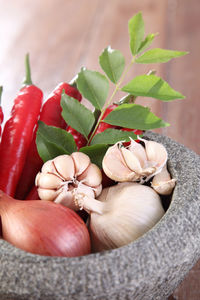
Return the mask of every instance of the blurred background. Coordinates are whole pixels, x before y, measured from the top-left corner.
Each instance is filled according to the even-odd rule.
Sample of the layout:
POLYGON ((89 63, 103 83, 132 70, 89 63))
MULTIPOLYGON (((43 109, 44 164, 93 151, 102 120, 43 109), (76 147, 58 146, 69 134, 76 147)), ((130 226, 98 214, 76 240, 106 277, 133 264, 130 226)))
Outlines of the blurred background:
MULTIPOLYGON (((128 21, 133 15, 141 11, 144 18, 146 33, 159 33, 154 42, 153 47, 184 51, 190 51, 187 56, 181 57, 164 64, 151 65, 145 66, 137 64, 131 70, 126 78, 127 82, 136 75, 146 73, 151 69, 156 69, 156 74, 166 80, 173 88, 186 96, 185 100, 176 100, 170 103, 164 103, 158 100, 137 97, 137 103, 150 107, 155 114, 171 124, 168 128, 156 130, 158 132, 168 136, 183 144, 200 155, 200 124, 199 120, 200 102, 199 82, 200 74, 200 0, 144 0, 140 1, 126 0, 36 0, 32 1, 22 0, 0 0, 0 83, 3 87, 2 104, 6 120, 9 115, 15 95, 20 87, 24 76, 24 56, 29 51, 32 73, 32 80, 44 91, 45 99, 60 81, 70 81, 79 72, 80 68, 84 66, 92 70, 100 70, 98 58, 104 48, 111 44, 112 48, 120 50, 124 54, 127 64, 131 58, 129 47, 128 21)), ((186 278, 174 292, 173 297, 179 300, 200 300, 200 262, 191 271, 186 278)))

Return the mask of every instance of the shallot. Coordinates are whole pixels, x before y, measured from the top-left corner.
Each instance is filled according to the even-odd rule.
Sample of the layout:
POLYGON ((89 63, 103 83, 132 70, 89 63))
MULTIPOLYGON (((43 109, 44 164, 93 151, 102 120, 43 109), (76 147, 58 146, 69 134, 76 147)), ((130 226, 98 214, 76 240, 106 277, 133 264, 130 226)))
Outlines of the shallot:
POLYGON ((14 199, 1 191, 0 192, 0 213, 2 225, 2 236, 6 241, 23 250, 36 254, 51 256, 61 256, 74 257, 89 254, 91 249, 89 232, 83 220, 72 210, 60 204, 58 204, 48 201, 39 200, 22 201, 14 199))

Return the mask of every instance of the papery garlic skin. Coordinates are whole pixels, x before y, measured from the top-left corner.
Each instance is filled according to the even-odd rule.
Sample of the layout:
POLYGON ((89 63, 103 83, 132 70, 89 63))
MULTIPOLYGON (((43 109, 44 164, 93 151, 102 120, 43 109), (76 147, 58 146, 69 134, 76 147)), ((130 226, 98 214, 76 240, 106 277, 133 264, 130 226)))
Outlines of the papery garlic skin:
POLYGON ((118 182, 134 181, 138 181, 141 183, 147 181, 162 170, 163 166, 166 164, 168 156, 167 152, 165 148, 162 144, 153 141, 149 141, 142 139, 138 138, 145 143, 145 148, 140 144, 136 142, 130 138, 131 142, 129 146, 126 149, 121 142, 117 143, 109 148, 106 153, 103 159, 102 165, 105 173, 109 178, 118 182))
POLYGON ((164 212, 159 195, 150 187, 136 183, 127 182, 125 183, 118 183, 117 185, 104 189, 96 201, 86 196, 81 198, 80 196, 77 200, 79 205, 90 213, 90 220, 89 227, 92 243, 92 247, 94 252, 117 248, 130 243, 141 236, 149 230, 161 219, 164 214, 164 212))
POLYGON ((74 210, 79 210, 79 207, 75 203, 74 198, 76 194, 80 193, 86 195, 93 198, 97 197, 101 193, 102 189, 102 174, 100 170, 96 165, 91 163, 90 158, 86 154, 79 152, 75 152, 70 155, 61 155, 52 160, 47 161, 43 166, 40 172, 36 175, 35 183, 38 188, 38 193, 41 200, 47 200, 62 204, 74 210))
POLYGON ((166 164, 161 171, 161 172, 155 175, 151 183, 152 188, 159 194, 162 195, 170 195, 172 192, 174 188, 176 183, 176 179, 172 179, 167 169, 167 168, 166 164))

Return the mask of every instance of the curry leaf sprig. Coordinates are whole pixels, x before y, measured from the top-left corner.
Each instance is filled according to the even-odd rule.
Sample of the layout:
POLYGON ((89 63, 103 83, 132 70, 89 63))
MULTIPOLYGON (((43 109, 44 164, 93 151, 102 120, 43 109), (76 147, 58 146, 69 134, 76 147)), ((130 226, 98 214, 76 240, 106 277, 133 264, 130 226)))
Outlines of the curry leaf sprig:
MULTIPOLYGON (((87 141, 87 146, 79 149, 90 156, 92 161, 100 166, 102 157, 109 145, 113 144, 120 140, 129 141, 131 137, 136 139, 136 136, 130 131, 126 132, 119 129, 108 129, 99 134, 95 134, 97 128, 102 120, 102 117, 106 109, 113 101, 118 91, 124 91, 126 95, 123 100, 119 102, 119 105, 102 121, 120 128, 125 128, 147 130, 169 126, 169 124, 157 116, 146 107, 134 103, 137 96, 153 98, 163 101, 171 101, 177 99, 183 99, 184 97, 181 93, 175 90, 165 81, 161 78, 155 75, 155 72, 137 76, 124 85, 124 81, 128 73, 134 64, 164 63, 174 58, 187 54, 187 52, 169 50, 157 48, 148 50, 157 34, 149 34, 145 37, 144 23, 141 11, 140 12, 129 20, 128 26, 129 32, 129 44, 132 57, 130 63, 126 65, 124 55, 118 50, 112 49, 110 45, 104 49, 99 58, 99 63, 104 74, 99 72, 82 68, 78 74, 76 81, 76 85, 80 93, 92 104, 94 111, 93 112, 73 98, 63 93, 61 101, 62 111, 62 115, 67 124, 83 135, 87 141), (110 85, 113 85, 113 90, 108 100, 110 85), (96 120, 95 116, 96 112, 99 116, 96 120)), ((44 131, 45 125, 40 123, 38 128, 37 143, 38 151, 43 160, 52 155, 52 158, 61 152, 68 154, 74 150, 74 142, 70 140, 69 136, 62 133, 58 133, 59 129, 48 126, 46 136, 44 131), (62 137, 62 147, 58 141, 57 134, 62 137), (47 155, 44 152, 53 153, 47 155)))

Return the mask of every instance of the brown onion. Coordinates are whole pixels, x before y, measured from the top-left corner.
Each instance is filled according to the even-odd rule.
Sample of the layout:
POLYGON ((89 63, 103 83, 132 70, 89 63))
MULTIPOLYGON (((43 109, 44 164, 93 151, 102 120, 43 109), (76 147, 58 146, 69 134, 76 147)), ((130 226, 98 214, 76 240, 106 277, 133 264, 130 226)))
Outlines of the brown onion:
POLYGON ((0 191, 0 213, 2 225, 2 235, 4 240, 23 250, 36 254, 51 256, 61 256, 74 257, 89 254, 91 249, 89 232, 84 222, 75 212, 68 208, 56 203, 41 200, 41 201, 34 200, 26 201, 17 200, 0 191))

